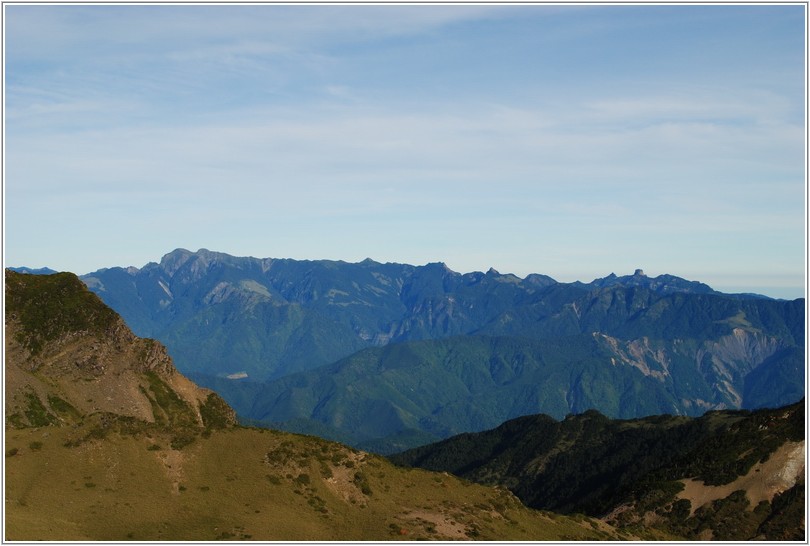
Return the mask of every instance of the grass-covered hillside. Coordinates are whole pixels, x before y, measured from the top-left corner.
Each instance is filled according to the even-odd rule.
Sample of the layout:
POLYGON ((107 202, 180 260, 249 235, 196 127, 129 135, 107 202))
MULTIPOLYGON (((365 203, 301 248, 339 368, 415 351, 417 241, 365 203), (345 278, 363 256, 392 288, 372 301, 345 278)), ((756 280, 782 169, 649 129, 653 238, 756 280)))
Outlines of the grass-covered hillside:
POLYGON ((160 343, 138 338, 73 275, 33 276, 6 271, 5 446, 5 541, 86 541, 340 540, 589 540, 635 538, 593 518, 560 516, 527 508, 507 489, 479 485, 446 474, 396 467, 385 459, 317 438, 234 425, 234 413, 215 393, 201 389, 177 372, 160 343))
POLYGON ((396 467, 384 459, 316 438, 259 429, 232 428, 212 432, 181 448, 172 448, 170 436, 146 430, 133 434, 114 431, 77 442, 80 433, 72 429, 51 427, 8 431, 6 442, 6 540, 98 540, 121 541, 183 540, 188 541, 235 540, 289 541, 294 540, 596 540, 634 537, 591 518, 562 516, 526 508, 508 490, 479 485, 446 474, 396 467))
POLYGON ((15 339, 33 355, 40 354, 47 344, 72 335, 103 335, 115 328, 120 319, 117 314, 98 298, 93 296, 83 289, 76 276, 69 273, 57 273, 49 275, 35 275, 17 273, 6 269, 5 275, 6 291, 5 309, 7 320, 18 323, 19 327, 14 334, 15 339))

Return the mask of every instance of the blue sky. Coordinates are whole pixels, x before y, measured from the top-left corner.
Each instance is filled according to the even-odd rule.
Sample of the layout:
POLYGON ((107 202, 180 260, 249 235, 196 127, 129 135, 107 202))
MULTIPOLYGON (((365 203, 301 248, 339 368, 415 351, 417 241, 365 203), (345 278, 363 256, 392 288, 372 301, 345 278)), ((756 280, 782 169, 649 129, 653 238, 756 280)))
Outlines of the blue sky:
POLYGON ((707 283, 723 291, 753 291, 790 299, 805 294, 805 9, 803 5, 411 5, 5 5, 4 263, 88 273, 101 267, 143 265, 178 247, 260 257, 391 261, 418 264, 441 260, 459 273, 493 268, 521 276, 536 271, 566 282, 644 270, 650 275, 668 273, 707 283))

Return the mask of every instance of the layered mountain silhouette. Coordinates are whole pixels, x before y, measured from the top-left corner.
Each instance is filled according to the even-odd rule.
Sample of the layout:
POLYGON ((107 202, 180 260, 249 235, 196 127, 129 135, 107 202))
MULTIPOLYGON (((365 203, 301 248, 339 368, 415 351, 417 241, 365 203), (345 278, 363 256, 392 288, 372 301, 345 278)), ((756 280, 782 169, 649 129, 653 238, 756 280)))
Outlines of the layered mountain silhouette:
POLYGON ((200 384, 218 391, 248 422, 320 435, 386 454, 462 432, 483 430, 520 415, 543 413, 559 418, 593 408, 618 419, 665 413, 697 416, 710 409, 775 407, 795 402, 804 395, 804 300, 784 301, 755 296, 721 294, 704 284, 668 275, 649 277, 640 270, 625 276, 612 275, 589 283, 561 283, 539 273, 522 278, 494 271, 459 274, 439 262, 420 266, 366 260, 356 263, 241 257, 205 250, 195 252, 179 249, 141 268, 109 268, 83 276, 83 281, 126 320, 136 333, 164 342, 180 370, 200 384))
POLYGON ((383 458, 319 439, 235 425, 234 411, 210 390, 202 389, 178 373, 159 342, 134 336, 117 314, 102 303, 74 274, 30 275, 6 270, 4 539, 16 541, 169 541, 260 540, 264 541, 323 540, 567 540, 638 539, 638 534, 620 531, 593 518, 573 518, 527 509, 506 489, 476 485, 449 475, 397 468, 383 458))
POLYGON ((20 273, 39 275, 49 275, 57 273, 57 271, 47 267, 40 268, 20 267, 9 267, 8 269, 15 272, 20 273))
MULTIPOLYGON (((5 539, 74 541, 235 540, 496 540, 543 541, 744 539, 801 540, 804 535, 804 403, 771 410, 710 412, 699 418, 667 415, 616 421, 592 410, 560 420, 544 415, 523 416, 485 433, 465 434, 394 457, 399 465, 424 466, 441 472, 394 466, 385 458, 314 437, 237 425, 234 412, 219 396, 183 377, 159 342, 134 336, 122 319, 72 274, 34 275, 5 271, 5 539)), ((398 343, 367 349, 339 363, 362 376, 366 363, 349 364, 364 355, 383 373, 401 362, 441 353, 449 376, 475 375, 474 353, 496 353, 501 360, 486 375, 506 386, 512 370, 531 368, 530 356, 543 366, 547 354, 561 351, 567 341, 535 339, 537 353, 511 358, 524 348, 513 337, 477 335, 398 343)), ((598 366, 600 335, 582 334, 577 344, 582 357, 597 351, 593 366, 598 366)), ((363 390, 363 383, 350 381, 339 390, 363 390)))

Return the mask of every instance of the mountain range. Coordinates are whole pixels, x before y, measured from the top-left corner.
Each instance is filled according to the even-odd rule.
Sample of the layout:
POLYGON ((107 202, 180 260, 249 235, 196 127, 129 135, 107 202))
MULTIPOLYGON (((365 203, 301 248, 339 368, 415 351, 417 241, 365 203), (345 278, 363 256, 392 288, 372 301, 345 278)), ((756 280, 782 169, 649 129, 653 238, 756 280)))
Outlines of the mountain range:
POLYGON ((624 276, 611 275, 588 283, 561 283, 538 273, 523 278, 494 271, 459 274, 439 262, 420 266, 364 260, 358 263, 241 257, 201 249, 195 253, 180 248, 141 268, 112 267, 82 276, 82 280, 124 319, 137 334, 164 342, 179 369, 201 385, 216 390, 246 422, 317 435, 382 453, 390 453, 460 433, 484 430, 521 415, 546 413, 556 418, 594 408, 613 418, 631 418, 661 413, 697 416, 711 409, 776 407, 795 402, 804 396, 804 300, 785 301, 745 294, 725 295, 701 283, 669 275, 648 278, 641 269, 624 276))
POLYGON ((69 272, 42 277, 5 271, 5 442, 4 541, 180 541, 250 540, 273 541, 312 540, 374 541, 393 540, 587 540, 639 538, 592 518, 569 517, 528 509, 505 489, 477 485, 449 475, 395 467, 383 458, 316 438, 236 425, 234 413, 215 393, 198 387, 177 371, 160 343, 134 336, 120 318, 69 272))
POLYGON ((773 409, 710 412, 698 418, 668 415, 613 421, 593 409, 558 420, 546 415, 524 416, 477 435, 468 433, 392 457, 399 467, 382 457, 321 439, 237 424, 234 411, 214 392, 199 387, 178 372, 161 343, 135 336, 120 317, 71 274, 33 275, 5 271, 5 540, 122 541, 458 540, 579 541, 612 540, 802 540, 804 536, 804 403, 773 409))

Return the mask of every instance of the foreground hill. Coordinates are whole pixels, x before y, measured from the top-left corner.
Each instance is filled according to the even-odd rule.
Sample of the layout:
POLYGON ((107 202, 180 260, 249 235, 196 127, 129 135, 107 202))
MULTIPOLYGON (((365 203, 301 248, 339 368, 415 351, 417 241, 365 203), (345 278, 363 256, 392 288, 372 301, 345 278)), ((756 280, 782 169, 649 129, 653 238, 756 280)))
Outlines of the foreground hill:
POLYGON ((234 412, 213 392, 200 388, 177 372, 160 343, 138 337, 72 274, 33 276, 6 271, 5 448, 5 540, 97 541, 214 540, 407 540, 430 539, 536 540, 586 540, 639 538, 587 517, 568 517, 526 508, 508 490, 474 484, 445 474, 395 467, 385 459, 317 438, 234 425, 234 412))
POLYGON ((390 457, 399 464, 449 472, 483 484, 496 484, 508 487, 528 506, 564 513, 582 512, 628 530, 644 526, 695 540, 803 540, 805 536, 805 437, 804 402, 779 409, 749 411, 715 411, 698 418, 660 416, 631 420, 611 420, 593 410, 558 421, 544 415, 520 417, 487 432, 459 435, 435 444, 424 446, 390 457))
POLYGON ((153 340, 136 338, 119 316, 88 290, 75 275, 68 273, 45 275, 20 274, 7 270, 5 276, 6 287, 5 312, 5 412, 7 424, 15 428, 79 424, 90 414, 102 420, 106 414, 125 420, 148 422, 168 427, 182 442, 181 435, 200 429, 235 422, 235 414, 219 396, 210 390, 199 388, 176 370, 164 347, 153 340))
POLYGON ((414 446, 463 431, 479 431, 516 416, 542 412, 558 417, 594 408, 612 417, 631 418, 660 412, 697 416, 710 409, 775 407, 798 401, 804 394, 804 300, 779 301, 761 297, 721 294, 700 283, 668 275, 649 277, 639 270, 628 276, 613 275, 587 283, 559 283, 544 275, 530 275, 523 279, 494 271, 459 274, 439 263, 422 266, 372 262, 301 261, 236 257, 221 253, 178 249, 141 268, 109 268, 84 276, 82 280, 139 333, 165 343, 181 371, 222 395, 245 420, 316 434, 383 452, 414 446), (359 380, 357 389, 346 388, 359 380))
POLYGON ((76 444, 76 431, 52 427, 8 431, 6 441, 6 540, 149 541, 179 540, 190 541, 235 540, 287 541, 294 540, 523 540, 593 540, 633 538, 639 535, 618 531, 592 518, 563 516, 527 509, 507 490, 478 485, 448 475, 395 467, 384 459, 315 438, 259 429, 232 428, 216 431, 181 448, 172 448, 167 438, 148 430, 137 433, 112 432, 76 444))

